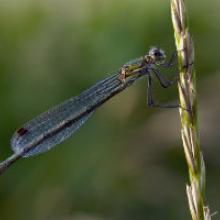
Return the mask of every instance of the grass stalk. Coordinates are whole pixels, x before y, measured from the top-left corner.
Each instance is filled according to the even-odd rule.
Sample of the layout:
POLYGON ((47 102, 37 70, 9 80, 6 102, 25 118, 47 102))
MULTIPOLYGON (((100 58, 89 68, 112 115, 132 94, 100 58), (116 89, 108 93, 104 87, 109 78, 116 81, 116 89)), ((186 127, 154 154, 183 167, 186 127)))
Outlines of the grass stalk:
POLYGON ((178 85, 180 104, 182 108, 180 108, 181 130, 183 144, 185 156, 187 162, 189 173, 189 184, 187 184, 186 189, 190 211, 193 220, 211 220, 211 217, 209 209, 204 203, 205 199, 205 166, 202 153, 200 147, 200 142, 198 124, 197 92, 196 89, 196 76, 194 68, 194 49, 193 42, 188 29, 186 15, 186 10, 184 0, 171 0, 171 11, 172 19, 174 30, 174 34, 176 46, 178 53, 178 58, 180 75, 180 79, 178 85))

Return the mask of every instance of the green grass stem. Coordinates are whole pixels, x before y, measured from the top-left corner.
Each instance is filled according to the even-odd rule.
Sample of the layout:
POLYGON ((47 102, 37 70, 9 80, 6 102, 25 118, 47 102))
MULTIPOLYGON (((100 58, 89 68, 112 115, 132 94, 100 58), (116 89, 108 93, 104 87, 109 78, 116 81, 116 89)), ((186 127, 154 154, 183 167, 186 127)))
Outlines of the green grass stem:
POLYGON ((185 156, 187 162, 189 173, 189 184, 187 184, 186 189, 190 211, 193 220, 211 220, 211 217, 209 209, 204 203, 205 199, 205 167, 200 145, 198 122, 197 94, 196 87, 196 76, 194 68, 194 48, 192 38, 191 38, 187 24, 185 3, 184 0, 171 0, 171 10, 175 41, 178 53, 178 57, 180 76, 178 85, 180 104, 182 108, 180 108, 181 130, 183 144, 185 156))

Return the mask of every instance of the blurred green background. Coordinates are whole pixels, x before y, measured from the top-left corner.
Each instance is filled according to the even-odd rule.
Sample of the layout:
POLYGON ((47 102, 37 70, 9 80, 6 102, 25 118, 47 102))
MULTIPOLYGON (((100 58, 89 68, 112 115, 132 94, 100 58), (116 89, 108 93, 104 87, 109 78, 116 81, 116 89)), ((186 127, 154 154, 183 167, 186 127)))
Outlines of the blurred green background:
MULTIPOLYGON (((178 110, 152 109, 147 107, 146 98, 146 80, 143 79, 98 109, 91 119, 73 137, 49 152, 32 158, 22 159, 0 176, 0 220, 23 220, 27 219, 38 220, 110 220, 179 219, 190 219, 185 192, 185 187, 188 177, 181 141, 178 110)), ((14 131, 25 122, 51 107, 79 93, 107 75, 115 71, 127 61, 145 54, 151 45, 161 46, 170 55, 175 48, 168 0, 110 0, 9 0, 0 2, 0 98, 1 102, 0 113, 0 159, 2 160, 11 154, 9 141, 14 131)), ((220 116, 220 103, 218 95, 220 90, 219 42, 220 38, 220 2, 216 0, 210 1, 187 1, 190 26, 196 49, 196 67, 198 83, 201 139, 207 170, 207 199, 212 212, 220 209, 220 177, 219 173, 220 163, 220 116)), ((165 103, 177 100, 177 92, 175 88, 165 90, 161 89, 157 95, 165 103)), ((214 219, 220 219, 216 215, 214 219)))

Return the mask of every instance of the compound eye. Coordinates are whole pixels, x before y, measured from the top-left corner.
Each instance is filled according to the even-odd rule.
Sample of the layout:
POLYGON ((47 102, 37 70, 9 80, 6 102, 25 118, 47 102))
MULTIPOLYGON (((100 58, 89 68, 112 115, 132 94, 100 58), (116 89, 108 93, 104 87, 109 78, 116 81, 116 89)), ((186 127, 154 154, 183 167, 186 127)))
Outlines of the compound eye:
POLYGON ((157 49, 154 53, 155 56, 158 57, 163 56, 163 54, 158 50, 157 49))
POLYGON ((157 51, 155 52, 155 56, 161 56, 161 53, 157 51))
POLYGON ((152 59, 156 61, 160 61, 164 60, 166 56, 165 55, 164 51, 158 48, 154 47, 150 49, 149 54, 149 55, 152 59))

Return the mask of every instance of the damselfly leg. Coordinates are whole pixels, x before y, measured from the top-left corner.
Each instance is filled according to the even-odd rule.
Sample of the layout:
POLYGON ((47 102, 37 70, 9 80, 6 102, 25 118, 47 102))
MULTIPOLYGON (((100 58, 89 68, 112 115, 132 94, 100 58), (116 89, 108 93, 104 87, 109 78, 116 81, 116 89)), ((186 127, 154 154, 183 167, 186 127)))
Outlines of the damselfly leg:
POLYGON ((165 62, 159 66, 167 68, 172 67, 176 64, 177 58, 177 53, 178 52, 174 51, 169 61, 167 62, 165 62))
MULTIPOLYGON (((158 67, 164 67, 168 68, 174 66, 175 61, 178 53, 174 52, 171 57, 169 61, 167 62, 162 63, 151 69, 151 73, 154 73, 160 84, 163 88, 167 88, 171 86, 176 83, 179 79, 179 74, 177 73, 172 80, 167 79, 157 68, 158 67)), ((149 73, 148 76, 148 81, 147 88, 148 106, 152 107, 165 108, 180 108, 182 107, 178 104, 161 104, 155 103, 153 96, 153 92, 152 77, 149 73)))
POLYGON ((177 82, 179 78, 178 74, 176 74, 172 81, 166 78, 165 76, 161 74, 158 68, 161 67, 166 67, 168 68, 173 66, 176 58, 176 52, 172 54, 172 55, 168 62, 164 61, 166 57, 164 51, 158 48, 151 48, 148 54, 132 62, 130 62, 122 66, 122 67, 119 71, 119 77, 118 77, 122 84, 125 84, 127 78, 137 74, 140 75, 146 75, 148 79, 147 89, 148 105, 152 107, 171 108, 177 108, 181 106, 177 105, 178 104, 172 105, 163 105, 157 104, 155 103, 153 98, 152 79, 152 74, 155 74, 156 77, 163 88, 167 88, 171 86, 177 82))
POLYGON ((153 74, 154 73, 158 80, 160 84, 163 88, 167 88, 171 86, 177 82, 179 78, 178 74, 176 74, 173 80, 169 80, 164 76, 162 75, 158 69, 152 69, 153 74))
MULTIPOLYGON (((179 108, 182 107, 178 104, 161 104, 155 103, 153 96, 153 89, 152 78, 150 74, 147 75, 148 80, 147 85, 147 102, 149 107, 164 108, 179 108)), ((170 82, 169 86, 172 85, 170 82)), ((162 86, 165 88, 168 88, 166 87, 162 86)))

